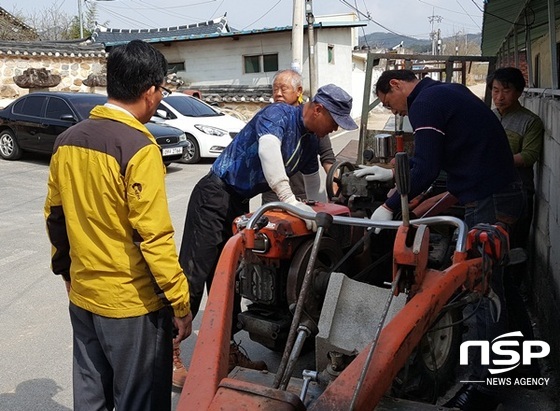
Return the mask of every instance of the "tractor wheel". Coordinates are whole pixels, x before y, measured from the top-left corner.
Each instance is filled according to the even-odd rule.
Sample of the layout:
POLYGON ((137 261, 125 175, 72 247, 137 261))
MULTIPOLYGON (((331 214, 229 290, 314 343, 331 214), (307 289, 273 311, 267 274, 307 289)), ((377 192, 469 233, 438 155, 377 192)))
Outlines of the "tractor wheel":
POLYGON ((444 313, 440 320, 425 334, 420 343, 410 357, 407 363, 399 373, 393 383, 393 395, 397 397, 417 401, 435 403, 438 397, 446 392, 454 380, 456 367, 458 363, 460 346, 464 329, 462 321, 462 309, 451 309, 444 313))

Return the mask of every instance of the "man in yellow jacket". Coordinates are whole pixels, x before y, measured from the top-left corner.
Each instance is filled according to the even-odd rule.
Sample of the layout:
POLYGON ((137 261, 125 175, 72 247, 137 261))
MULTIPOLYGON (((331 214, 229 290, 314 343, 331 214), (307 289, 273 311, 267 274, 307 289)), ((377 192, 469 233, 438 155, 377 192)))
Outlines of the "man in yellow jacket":
POLYGON ((190 335, 192 319, 187 281, 178 261, 173 228, 169 214, 164 180, 165 170, 158 145, 144 125, 150 119, 167 90, 163 87, 168 64, 162 54, 143 41, 133 41, 111 51, 107 61, 107 81, 108 103, 93 109, 89 118, 66 131, 57 138, 50 166, 47 197, 44 210, 48 233, 52 246, 52 270, 63 277, 69 294, 71 323, 73 328, 73 368, 74 410, 110 409, 135 410, 171 410, 172 344, 174 327, 177 335, 174 340, 179 341, 190 335))

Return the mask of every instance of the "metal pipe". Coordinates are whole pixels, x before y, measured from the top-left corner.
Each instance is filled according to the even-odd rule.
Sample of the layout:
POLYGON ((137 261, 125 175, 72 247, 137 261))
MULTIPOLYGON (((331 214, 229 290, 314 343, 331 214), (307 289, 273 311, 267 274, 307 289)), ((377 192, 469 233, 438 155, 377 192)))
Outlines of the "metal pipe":
POLYGON ((286 390, 288 385, 297 361, 300 355, 304 345, 305 341, 311 334, 311 330, 303 325, 299 325, 298 332, 296 340, 292 349, 284 372, 281 379, 279 388, 282 390, 286 390))
MULTIPOLYGON (((458 234, 456 247, 456 251, 463 252, 466 250, 466 240, 468 228, 465 222, 456 217, 448 216, 438 216, 434 217, 420 218, 411 220, 409 224, 423 224, 427 225, 436 224, 446 224, 454 226, 458 229, 458 234)), ((303 211, 295 206, 278 201, 265 204, 256 210, 252 215, 247 224, 247 229, 255 229, 258 221, 266 211, 274 209, 280 209, 300 218, 314 220, 317 214, 303 211)), ((397 229, 402 225, 402 221, 395 220, 391 221, 378 221, 362 218, 339 216, 333 216, 333 224, 371 228, 393 229, 397 229)))
MULTIPOLYGON (((282 381, 285 381, 285 376, 287 368, 294 346, 296 338, 296 334, 300 326, 300 322, 304 306, 308 291, 310 289, 313 269, 314 269, 322 237, 326 228, 328 228, 332 222, 332 216, 325 213, 320 213, 316 216, 317 226, 317 230, 306 270, 297 300, 295 309, 286 344, 280 364, 273 384, 273 388, 279 388, 282 381)), ((301 333, 297 337, 301 339, 301 333)))

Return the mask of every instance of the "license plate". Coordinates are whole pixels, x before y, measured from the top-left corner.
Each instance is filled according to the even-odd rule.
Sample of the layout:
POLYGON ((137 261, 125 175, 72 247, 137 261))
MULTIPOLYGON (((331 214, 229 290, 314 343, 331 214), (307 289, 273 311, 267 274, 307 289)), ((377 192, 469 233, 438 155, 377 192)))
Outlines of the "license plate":
POLYGON ((174 148, 164 148, 162 151, 162 155, 164 156, 168 156, 172 155, 181 154, 183 153, 183 151, 182 147, 176 147, 174 148))

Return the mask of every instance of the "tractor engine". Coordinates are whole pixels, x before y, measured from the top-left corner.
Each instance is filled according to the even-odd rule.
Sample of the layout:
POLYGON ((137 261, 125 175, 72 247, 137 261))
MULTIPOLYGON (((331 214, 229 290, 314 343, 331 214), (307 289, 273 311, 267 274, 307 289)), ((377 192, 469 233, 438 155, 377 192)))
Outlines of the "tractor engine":
MULTIPOLYGON (((267 221, 261 221, 254 248, 245 252, 238 268, 236 291, 248 302, 247 309, 238 316, 238 328, 245 330, 249 333, 251 339, 274 351, 280 351, 284 349, 292 318, 292 313, 307 266, 315 234, 307 229, 303 220, 284 212, 272 210, 266 213, 267 221)), ((333 225, 328 229, 323 239, 313 274, 313 285, 306 301, 305 311, 311 326, 318 321, 330 274, 343 255, 343 250, 349 247, 364 235, 363 228, 333 225)), ((348 207, 336 204, 308 203, 318 212, 325 212, 335 216, 351 216, 348 207)), ((246 215, 235 220, 234 230, 242 229, 248 220, 246 215)))

